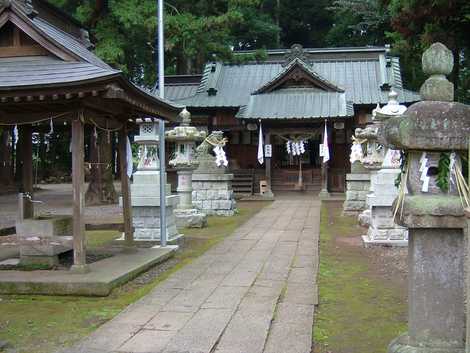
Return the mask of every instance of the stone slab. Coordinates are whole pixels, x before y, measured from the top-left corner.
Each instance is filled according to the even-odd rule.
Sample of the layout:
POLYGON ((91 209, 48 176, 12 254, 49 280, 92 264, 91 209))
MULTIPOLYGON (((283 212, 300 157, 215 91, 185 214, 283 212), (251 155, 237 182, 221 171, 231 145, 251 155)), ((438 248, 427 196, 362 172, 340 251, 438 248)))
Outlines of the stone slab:
POLYGON ((350 174, 346 174, 346 181, 359 181, 370 182, 371 177, 369 173, 348 173, 350 174))
POLYGON ((234 179, 234 175, 232 174, 227 174, 207 173, 193 173, 192 180, 195 181, 230 181, 234 179))
POLYGON ((231 318, 233 311, 229 309, 201 309, 196 313, 183 329, 178 332, 170 341, 166 348, 163 351, 163 353, 206 353, 211 352, 213 348, 216 344, 231 318))
POLYGON ((188 321, 192 318, 193 314, 192 313, 178 312, 166 311, 162 311, 157 314, 148 322, 146 324, 144 328, 148 330, 178 331, 184 327, 188 321))
POLYGON ((143 329, 122 345, 115 352, 131 352, 140 353, 161 352, 169 342, 173 338, 176 333, 175 331, 171 331, 153 330, 143 329))

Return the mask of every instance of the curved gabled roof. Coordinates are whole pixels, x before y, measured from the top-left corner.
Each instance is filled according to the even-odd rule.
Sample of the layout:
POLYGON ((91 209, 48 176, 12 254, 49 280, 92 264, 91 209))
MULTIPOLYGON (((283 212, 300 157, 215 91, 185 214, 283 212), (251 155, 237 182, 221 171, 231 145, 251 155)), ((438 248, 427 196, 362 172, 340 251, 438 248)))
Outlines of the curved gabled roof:
MULTIPOLYGON (((356 105, 374 105, 378 103, 385 104, 388 100, 388 92, 387 87, 392 87, 399 95, 398 100, 403 103, 412 103, 421 99, 418 93, 407 90, 403 87, 400 69, 400 64, 398 58, 388 56, 387 48, 383 47, 335 48, 305 49, 310 53, 314 53, 307 60, 295 59, 285 67, 280 59, 289 51, 285 50, 268 51, 268 54, 275 53, 275 61, 270 56, 266 62, 250 62, 238 65, 220 62, 207 64, 197 92, 194 96, 175 101, 196 108, 234 108, 247 107, 253 99, 252 95, 266 92, 280 88, 278 84, 291 68, 298 67, 305 71, 319 86, 323 85, 324 91, 344 91, 346 103, 356 105)), ((312 91, 311 95, 317 94, 312 91)))
POLYGON ((299 58, 295 58, 280 72, 268 82, 253 92, 251 93, 254 94, 269 93, 278 88, 281 83, 285 80, 289 79, 289 75, 296 69, 298 69, 305 73, 307 78, 310 79, 310 83, 326 91, 343 92, 345 91, 321 76, 316 72, 307 64, 299 58))

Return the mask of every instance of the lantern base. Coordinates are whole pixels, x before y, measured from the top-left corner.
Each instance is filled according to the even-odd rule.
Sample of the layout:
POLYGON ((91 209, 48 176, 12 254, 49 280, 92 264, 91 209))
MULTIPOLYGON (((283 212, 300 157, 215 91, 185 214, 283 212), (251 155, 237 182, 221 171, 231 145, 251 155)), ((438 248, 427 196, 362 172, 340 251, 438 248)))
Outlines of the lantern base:
POLYGON ((174 209, 174 214, 176 222, 177 229, 186 228, 203 228, 207 226, 207 215, 199 210, 197 209, 174 209))
POLYGON ((429 341, 425 342, 414 343, 412 344, 409 336, 405 334, 396 338, 396 339, 392 341, 388 348, 388 353, 465 353, 465 347, 456 347, 455 345, 445 342, 436 342, 431 339, 429 341))

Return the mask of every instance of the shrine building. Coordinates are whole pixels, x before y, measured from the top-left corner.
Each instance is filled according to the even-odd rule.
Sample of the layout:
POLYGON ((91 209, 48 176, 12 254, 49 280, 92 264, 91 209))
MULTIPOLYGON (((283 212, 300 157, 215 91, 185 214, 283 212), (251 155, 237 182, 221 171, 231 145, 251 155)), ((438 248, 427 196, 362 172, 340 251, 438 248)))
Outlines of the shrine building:
MULTIPOLYGON (((207 62, 202 75, 168 76, 166 82, 166 98, 180 105, 185 105, 192 114, 194 123, 206 127, 209 131, 222 130, 229 139, 227 150, 231 170, 235 173, 234 190, 241 192, 258 192, 260 179, 269 179, 273 192, 285 190, 303 190, 318 191, 326 186, 329 192, 345 192, 345 175, 350 171, 349 155, 354 129, 370 122, 372 110, 379 104, 386 104, 391 88, 398 93, 399 102, 408 105, 421 99, 419 94, 403 88, 399 58, 391 55, 388 47, 368 47, 303 49, 300 45, 295 45, 290 49, 268 50, 266 61, 237 64, 218 62, 207 62), (272 158, 266 158, 262 166, 257 159, 260 122, 264 136, 264 143, 272 146, 272 158), (325 164, 322 177, 322 158, 319 154, 326 122, 331 160, 325 164), (305 141, 305 152, 298 157, 288 153, 286 142, 305 141)), ((236 55, 254 54, 252 52, 241 52, 236 55)))

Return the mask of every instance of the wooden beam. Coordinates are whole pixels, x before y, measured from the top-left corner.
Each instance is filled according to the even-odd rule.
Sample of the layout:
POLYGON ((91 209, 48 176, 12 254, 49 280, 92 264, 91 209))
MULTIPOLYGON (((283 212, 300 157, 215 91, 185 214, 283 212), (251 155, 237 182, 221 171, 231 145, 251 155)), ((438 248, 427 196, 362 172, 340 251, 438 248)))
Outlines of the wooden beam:
POLYGON ((23 125, 19 127, 19 144, 21 144, 21 152, 22 174, 21 172, 22 180, 22 192, 29 195, 23 203, 23 214, 25 219, 29 219, 34 217, 34 207, 31 201, 33 198, 33 162, 32 157, 33 153, 32 148, 32 125, 23 125))
POLYGON ((85 206, 84 197, 85 193, 84 180, 84 125, 81 119, 79 118, 72 121, 72 172, 73 194, 73 238, 74 262, 71 271, 77 273, 85 273, 89 271, 86 263, 86 244, 85 231, 84 210, 85 206))
POLYGON ((124 223, 125 242, 127 248, 132 248, 134 245, 134 238, 132 222, 131 194, 129 178, 127 174, 127 128, 125 127, 119 131, 118 141, 119 143, 119 153, 120 173, 122 193, 124 223))

